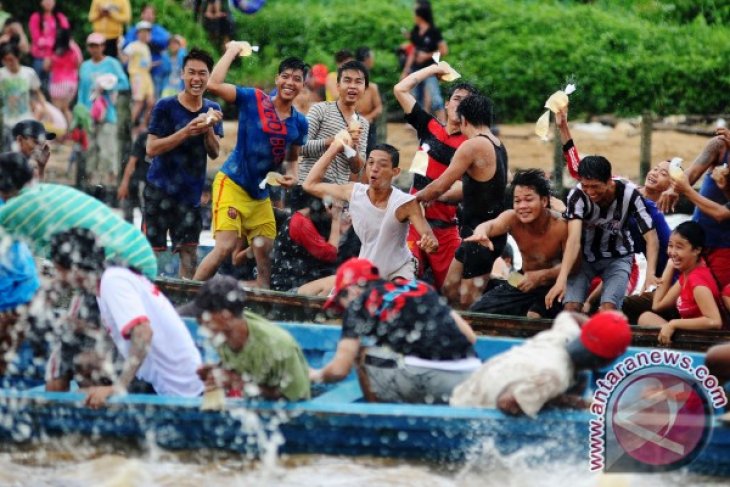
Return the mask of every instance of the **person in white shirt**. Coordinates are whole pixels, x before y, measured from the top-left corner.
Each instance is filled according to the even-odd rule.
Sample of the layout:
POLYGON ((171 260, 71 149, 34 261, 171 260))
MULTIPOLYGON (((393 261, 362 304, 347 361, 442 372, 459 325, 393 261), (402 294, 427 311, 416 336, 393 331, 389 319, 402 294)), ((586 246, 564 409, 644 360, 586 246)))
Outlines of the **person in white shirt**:
POLYGON ((424 216, 420 206, 414 197, 394 187, 393 180, 400 172, 399 165, 399 151, 389 144, 378 144, 374 146, 367 159, 366 168, 369 184, 354 183, 336 184, 322 182, 326 170, 340 152, 344 150, 344 143, 338 139, 333 142, 319 160, 313 166, 303 184, 303 189, 317 198, 328 196, 337 200, 349 202, 349 209, 354 229, 361 242, 360 258, 371 260, 378 268, 382 277, 388 281, 398 277, 412 280, 415 276, 415 260, 406 243, 409 225, 413 224, 421 237, 418 246, 428 253, 438 250, 438 242, 424 216))
POLYGON ((101 407, 112 394, 125 393, 135 378, 149 383, 157 394, 187 397, 194 397, 202 394, 204 387, 196 372, 202 363, 201 356, 187 328, 170 302, 155 285, 140 273, 128 268, 106 264, 103 249, 99 246, 93 233, 85 229, 73 228, 67 231, 54 234, 51 239, 50 259, 54 263, 59 281, 75 289, 95 294, 99 309, 102 324, 109 334, 124 362, 121 372, 111 385, 94 386, 87 389, 86 404, 93 408, 101 407))
POLYGON ((586 406, 580 399, 564 394, 576 384, 577 371, 584 369, 596 369, 609 364, 625 352, 631 341, 631 331, 625 316, 615 311, 606 311, 598 313, 589 319, 585 316, 563 311, 557 316, 551 329, 542 332, 525 342, 491 358, 467 379, 454 389, 450 402, 451 406, 497 408, 506 413, 514 415, 525 414, 534 418, 547 402, 554 401, 558 404, 586 406))

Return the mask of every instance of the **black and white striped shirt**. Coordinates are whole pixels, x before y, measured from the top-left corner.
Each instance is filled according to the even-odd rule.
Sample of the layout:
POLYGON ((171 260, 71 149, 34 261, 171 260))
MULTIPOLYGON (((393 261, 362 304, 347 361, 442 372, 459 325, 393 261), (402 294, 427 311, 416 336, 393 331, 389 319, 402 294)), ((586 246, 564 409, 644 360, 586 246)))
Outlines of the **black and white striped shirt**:
POLYGON ((599 259, 620 257, 635 253, 635 247, 629 229, 629 222, 630 216, 634 218, 641 233, 644 234, 654 228, 654 223, 646 207, 644 199, 638 190, 637 186, 632 183, 614 179, 615 185, 615 198, 608 207, 603 208, 596 204, 583 192, 580 183, 568 195, 567 207, 565 215, 567 219, 583 219, 583 227, 581 239, 583 254, 587 261, 593 262, 599 259))
MULTIPOLYGON (((313 105, 307 114, 308 126, 308 140, 302 148, 302 158, 299 163, 298 172, 299 184, 303 183, 311 169, 327 148, 325 141, 347 127, 350 121, 346 121, 338 107, 336 102, 321 102, 313 105)), ((343 153, 339 153, 327 170, 324 179, 326 181, 341 184, 349 182, 351 173, 348 159, 343 153)), ((368 120, 358 114, 358 121, 362 127, 358 151, 362 161, 366 161, 366 151, 369 128, 368 120)))

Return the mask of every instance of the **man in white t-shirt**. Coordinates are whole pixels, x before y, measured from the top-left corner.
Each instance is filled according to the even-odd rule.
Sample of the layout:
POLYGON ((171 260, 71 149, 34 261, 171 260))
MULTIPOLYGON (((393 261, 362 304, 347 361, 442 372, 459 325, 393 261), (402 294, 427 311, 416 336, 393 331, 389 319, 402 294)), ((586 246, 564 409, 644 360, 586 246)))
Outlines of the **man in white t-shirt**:
POLYGON ((187 328, 167 298, 146 277, 126 267, 114 266, 105 266, 104 251, 97 243, 93 233, 85 229, 75 228, 52 236, 50 257, 56 268, 58 280, 76 289, 96 294, 102 324, 109 334, 124 362, 121 372, 111 385, 90 387, 86 391, 88 395, 85 403, 94 409, 103 406, 110 395, 126 392, 135 377, 139 380, 148 382, 157 394, 187 397, 199 396, 205 388, 196 372, 202 362, 200 354, 187 328))

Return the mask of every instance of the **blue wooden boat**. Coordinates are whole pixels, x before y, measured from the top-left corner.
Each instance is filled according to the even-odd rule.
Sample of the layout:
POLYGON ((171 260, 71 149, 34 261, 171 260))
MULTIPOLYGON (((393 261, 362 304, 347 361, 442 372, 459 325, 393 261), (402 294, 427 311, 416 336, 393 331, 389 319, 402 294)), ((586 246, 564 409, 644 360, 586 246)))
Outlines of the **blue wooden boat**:
MULTIPOLYGON (((423 405, 373 404, 364 402, 356 379, 353 374, 342 383, 315 388, 313 400, 295 403, 274 402, 245 399, 226 399, 226 411, 200 411, 201 400, 149 395, 131 395, 111 399, 107 409, 93 410, 83 406, 83 393, 48 393, 39 386, 32 388, 6 387, 0 390, 0 439, 25 443, 41 437, 74 433, 99 438, 105 437, 153 440, 163 447, 174 449, 215 448, 256 455, 277 449, 281 452, 400 457, 459 463, 479 454, 486 441, 502 454, 508 454, 525 447, 537 447, 541 453, 535 462, 572 460, 588 465, 589 421, 593 418, 588 411, 547 409, 536 419, 506 416, 497 410, 423 405)), ((283 323, 302 345, 310 365, 318 368, 333 356, 340 332, 336 326, 283 323)), ((694 471, 718 475, 730 475, 730 430, 715 419, 714 429, 708 445, 690 466, 694 471)), ((518 344, 521 340, 512 338, 480 337, 476 346, 481 358, 486 358, 518 344)), ((690 354, 696 363, 702 363, 701 354, 690 354)), ((195 339, 205 352, 201 337, 195 339)))

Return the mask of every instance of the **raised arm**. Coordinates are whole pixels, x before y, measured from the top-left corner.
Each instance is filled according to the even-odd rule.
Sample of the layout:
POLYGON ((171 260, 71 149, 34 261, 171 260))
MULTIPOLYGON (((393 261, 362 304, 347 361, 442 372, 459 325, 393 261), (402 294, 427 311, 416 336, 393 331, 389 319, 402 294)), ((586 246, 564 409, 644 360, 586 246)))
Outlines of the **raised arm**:
POLYGON ((417 243, 420 248, 428 253, 434 253, 438 248, 438 241, 433 232, 430 226, 426 220, 420 205, 415 199, 413 199, 399 207, 396 211, 396 218, 400 221, 408 220, 413 225, 415 229, 420 235, 420 239, 417 243))
POLYGON ((237 42, 229 42, 225 52, 213 69, 207 85, 207 91, 213 95, 219 97, 228 103, 235 103, 236 99, 236 85, 225 83, 225 79, 232 63, 240 53, 243 46, 237 42))
POLYGON ((709 216, 719 222, 730 221, 730 208, 719 204, 701 195, 691 187, 685 173, 679 181, 672 182, 674 188, 677 193, 685 195, 701 212, 709 216))
POLYGON ((322 182, 327 169, 335 158, 337 154, 343 150, 343 144, 338 140, 330 146, 315 164, 310 171, 302 186, 306 192, 321 199, 325 196, 329 196, 342 201, 349 201, 353 188, 353 184, 349 183, 342 185, 322 182))
POLYGON ((416 100, 411 91, 430 76, 447 74, 449 70, 444 67, 437 64, 432 64, 408 75, 393 87, 393 92, 395 97, 405 114, 410 114, 416 104, 416 100))

